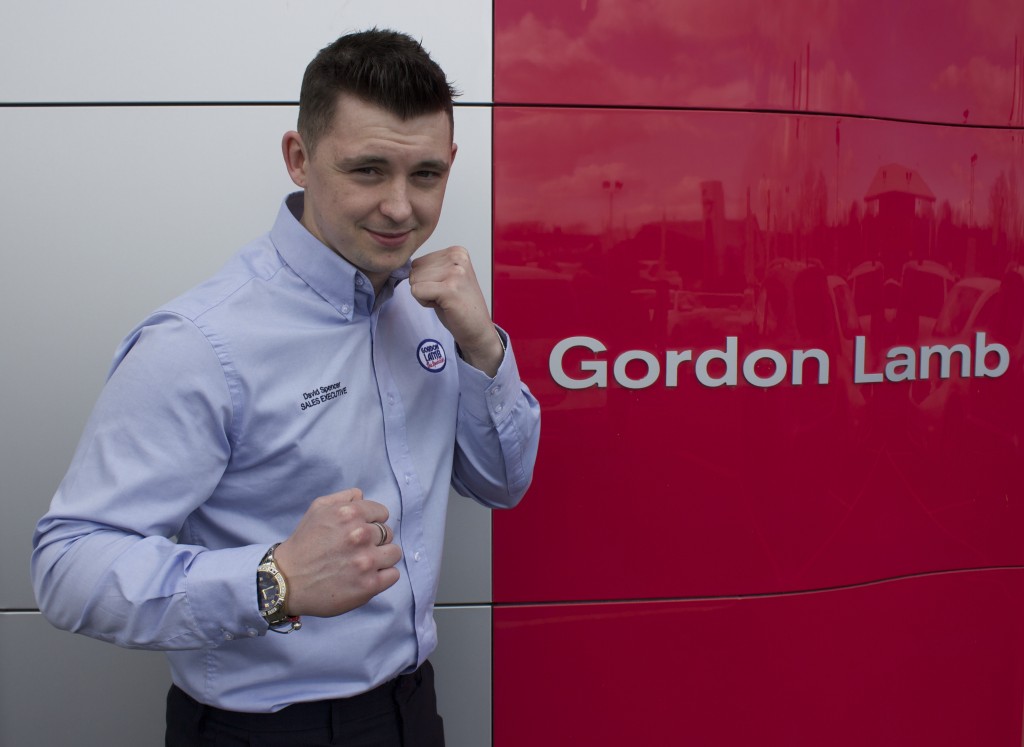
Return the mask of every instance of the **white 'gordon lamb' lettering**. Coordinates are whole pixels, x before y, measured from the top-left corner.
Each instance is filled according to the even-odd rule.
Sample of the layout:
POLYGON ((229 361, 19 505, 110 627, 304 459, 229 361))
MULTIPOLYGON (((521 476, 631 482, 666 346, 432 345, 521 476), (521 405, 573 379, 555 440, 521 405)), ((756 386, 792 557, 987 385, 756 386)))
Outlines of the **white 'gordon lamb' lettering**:
MULTIPOLYGON (((646 389, 661 380, 667 388, 678 387, 680 364, 693 363, 693 375, 701 385, 711 388, 738 385, 740 370, 746 383, 761 388, 769 388, 782 384, 788 378, 792 385, 804 385, 808 364, 814 361, 818 385, 829 384, 830 362, 827 353, 820 349, 793 349, 788 356, 771 348, 757 349, 744 356, 740 366, 737 337, 726 337, 724 349, 708 349, 699 354, 694 362, 693 350, 667 350, 662 357, 646 350, 628 350, 613 358, 611 369, 614 382, 627 389, 646 389), (768 361, 770 365, 759 367, 761 361, 768 361), (713 364, 718 372, 712 373, 713 364)), ((943 345, 924 345, 917 349, 904 346, 893 347, 886 352, 887 364, 882 372, 865 371, 866 337, 855 337, 853 368, 853 383, 858 384, 905 381, 929 378, 933 359, 938 362, 938 378, 947 379, 952 375, 954 355, 960 358, 960 377, 997 378, 1010 368, 1009 350, 1000 343, 987 343, 985 333, 977 332, 973 350, 965 344, 943 345), (993 355, 996 359, 993 366, 989 362, 993 355)), ((558 385, 567 389, 608 388, 609 361, 599 355, 607 352, 606 344, 590 336, 574 336, 558 341, 549 355, 549 373, 558 385), (565 358, 570 352, 581 350, 594 354, 579 361, 572 376, 565 370, 565 358)))

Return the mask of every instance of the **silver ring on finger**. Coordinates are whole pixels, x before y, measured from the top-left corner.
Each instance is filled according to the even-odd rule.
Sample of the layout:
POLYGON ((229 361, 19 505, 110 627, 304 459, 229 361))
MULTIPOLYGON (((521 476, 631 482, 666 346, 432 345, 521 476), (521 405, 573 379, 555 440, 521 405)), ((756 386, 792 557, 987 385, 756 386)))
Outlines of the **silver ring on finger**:
POLYGON ((388 532, 387 527, 383 523, 378 521, 373 521, 375 522, 370 522, 374 525, 379 529, 381 535, 379 540, 376 544, 376 546, 383 546, 387 541, 388 532))

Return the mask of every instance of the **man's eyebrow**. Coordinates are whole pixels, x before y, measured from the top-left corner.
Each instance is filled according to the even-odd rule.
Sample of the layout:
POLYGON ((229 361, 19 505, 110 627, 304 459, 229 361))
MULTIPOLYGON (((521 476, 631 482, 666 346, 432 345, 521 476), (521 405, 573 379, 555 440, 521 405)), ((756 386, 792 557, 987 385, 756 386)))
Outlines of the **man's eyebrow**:
POLYGON ((390 162, 383 156, 368 154, 343 158, 338 164, 343 168, 347 168, 367 166, 386 165, 390 162))
POLYGON ((439 160, 428 159, 420 162, 416 166, 416 170, 432 170, 444 172, 450 169, 450 162, 439 160))
MULTIPOLYGON (((385 156, 373 154, 356 155, 342 159, 338 164, 342 169, 359 168, 369 166, 387 166, 393 162, 385 156)), ((444 160, 426 159, 415 164, 413 168, 414 171, 425 170, 431 170, 445 172, 450 169, 450 163, 444 160)))

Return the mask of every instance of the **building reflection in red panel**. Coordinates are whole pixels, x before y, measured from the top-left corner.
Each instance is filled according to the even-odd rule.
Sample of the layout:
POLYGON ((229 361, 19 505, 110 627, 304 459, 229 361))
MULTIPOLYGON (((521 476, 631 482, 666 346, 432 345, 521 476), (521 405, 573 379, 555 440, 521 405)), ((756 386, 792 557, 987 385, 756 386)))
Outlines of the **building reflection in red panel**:
POLYGON ((515 512, 494 517, 494 588, 496 601, 666 598, 811 589, 937 570, 1024 562, 1024 485, 1019 467, 1024 416, 1024 279, 1020 267, 1024 221, 1021 131, 918 125, 847 118, 712 112, 501 108, 495 111, 495 318, 512 332, 524 377, 545 407, 541 460, 529 500, 515 512), (558 554, 521 552, 523 547, 559 547, 558 554))
POLYGON ((1009 126, 1024 126, 1024 5, 1016 0, 987 0, 983 2, 855 0, 836 2, 733 0, 690 0, 678 3, 650 2, 507 0, 495 4, 495 100, 508 103, 661 106, 808 111, 897 117, 918 120, 1009 126))
POLYGON ((494 745, 652 745, 894 747, 913 745, 948 747, 1014 745, 1020 742, 1024 606, 1021 569, 942 574, 827 592, 737 599, 499 608, 494 612, 494 745))

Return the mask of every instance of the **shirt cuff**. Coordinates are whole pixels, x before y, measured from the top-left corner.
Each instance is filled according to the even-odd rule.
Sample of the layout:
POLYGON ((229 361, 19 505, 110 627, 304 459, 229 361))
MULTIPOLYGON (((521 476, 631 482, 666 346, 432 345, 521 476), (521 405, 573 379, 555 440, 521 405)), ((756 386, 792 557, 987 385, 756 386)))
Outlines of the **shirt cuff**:
POLYGON ((480 421, 497 425, 510 416, 520 395, 520 379, 511 340, 501 327, 496 327, 505 350, 502 361, 493 379, 464 361, 461 357, 457 357, 461 391, 460 406, 471 415, 480 421))
POLYGON ((260 561, 271 543, 264 544, 200 552, 193 560, 187 574, 187 595, 196 623, 205 639, 215 645, 238 638, 257 637, 266 633, 268 628, 258 608, 256 574, 260 561))

